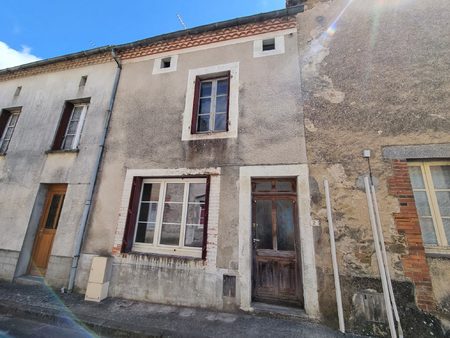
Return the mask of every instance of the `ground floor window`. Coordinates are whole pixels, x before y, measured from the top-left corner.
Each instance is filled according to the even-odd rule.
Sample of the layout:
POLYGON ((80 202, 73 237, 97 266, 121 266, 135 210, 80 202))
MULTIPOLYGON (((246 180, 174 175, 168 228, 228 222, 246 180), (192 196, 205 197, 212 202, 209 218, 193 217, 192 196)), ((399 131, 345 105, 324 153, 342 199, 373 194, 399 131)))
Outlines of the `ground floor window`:
POLYGON ((138 198, 133 202, 136 206, 134 210, 135 215, 132 251, 160 253, 169 253, 197 257, 201 257, 204 245, 207 222, 207 178, 177 178, 172 179, 143 179, 140 185, 138 198))
POLYGON ((415 202, 419 218, 423 238, 425 246, 439 246, 444 247, 449 246, 450 242, 450 162, 409 162, 408 164, 412 188, 413 188, 415 202))

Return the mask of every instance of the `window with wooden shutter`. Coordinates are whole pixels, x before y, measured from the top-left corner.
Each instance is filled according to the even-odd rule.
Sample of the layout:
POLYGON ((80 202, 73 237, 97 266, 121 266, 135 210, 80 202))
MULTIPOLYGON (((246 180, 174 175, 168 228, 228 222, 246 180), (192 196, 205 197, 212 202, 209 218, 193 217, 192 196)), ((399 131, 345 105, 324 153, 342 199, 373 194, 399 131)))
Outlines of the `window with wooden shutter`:
POLYGON ((79 103, 75 104, 71 102, 67 101, 64 108, 52 148, 52 150, 70 150, 77 149, 81 135, 81 133, 84 122, 88 107, 88 103, 79 103))
POLYGON ((203 178, 141 179, 135 178, 132 189, 124 238, 123 252, 132 251, 167 254, 174 254, 180 256, 199 257, 206 258, 206 252, 208 209, 209 179, 203 178))
POLYGON ((127 218, 124 235, 122 247, 122 252, 130 252, 132 248, 136 222, 139 205, 140 196, 143 178, 139 177, 134 177, 133 180, 130 199, 127 214, 127 218))
POLYGON ((8 110, 4 109, 1 114, 0 117, 0 154, 5 154, 7 150, 14 132, 20 113, 20 109, 12 109, 8 110))

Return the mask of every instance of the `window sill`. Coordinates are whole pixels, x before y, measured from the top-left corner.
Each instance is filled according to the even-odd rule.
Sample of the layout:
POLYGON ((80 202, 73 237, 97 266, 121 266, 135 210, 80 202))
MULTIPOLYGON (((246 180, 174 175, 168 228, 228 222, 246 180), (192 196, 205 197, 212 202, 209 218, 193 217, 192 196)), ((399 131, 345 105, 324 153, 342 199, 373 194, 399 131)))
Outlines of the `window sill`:
POLYGON ((202 255, 202 248, 195 249, 197 248, 188 249, 190 248, 168 247, 163 247, 161 246, 157 247, 149 245, 138 243, 133 244, 132 253, 147 254, 162 256, 167 256, 177 258, 194 258, 201 259, 202 255))
POLYGON ((47 154, 57 154, 74 153, 78 153, 79 151, 78 147, 77 149, 61 150, 53 150, 51 149, 44 152, 47 154))
POLYGON ((450 247, 443 247, 431 246, 427 246, 429 247, 425 247, 425 253, 427 257, 438 258, 450 258, 450 247))
POLYGON ((235 138, 238 136, 233 133, 229 131, 226 131, 222 132, 210 132, 200 133, 190 134, 186 137, 181 140, 183 141, 190 141, 201 140, 216 139, 235 138))
POLYGON ((133 251, 126 253, 122 253, 119 255, 130 255, 153 258, 158 259, 156 258, 161 258, 177 260, 193 261, 197 261, 200 262, 204 260, 200 257, 196 257, 188 256, 180 254, 177 255, 173 254, 167 254, 150 252, 136 251, 133 248, 133 251))

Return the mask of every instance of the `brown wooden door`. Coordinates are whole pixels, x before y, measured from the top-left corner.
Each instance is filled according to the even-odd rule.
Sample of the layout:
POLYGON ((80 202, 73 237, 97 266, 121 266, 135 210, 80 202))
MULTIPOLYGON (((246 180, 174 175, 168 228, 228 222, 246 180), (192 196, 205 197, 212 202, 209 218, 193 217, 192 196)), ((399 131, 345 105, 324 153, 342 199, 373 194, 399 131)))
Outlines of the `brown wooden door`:
POLYGON ((301 279, 299 275, 298 252, 299 246, 296 240, 298 231, 297 222, 296 201, 297 201, 295 180, 283 179, 261 179, 252 182, 252 188, 253 208, 252 212, 253 224, 253 297, 254 301, 260 301, 269 303, 282 304, 302 305, 302 292, 301 279))
POLYGON ((52 247, 53 242, 65 196, 66 190, 66 185, 54 185, 49 185, 49 186, 42 214, 40 219, 39 228, 35 239, 33 251, 29 268, 29 274, 34 275, 41 276, 45 275, 52 247))

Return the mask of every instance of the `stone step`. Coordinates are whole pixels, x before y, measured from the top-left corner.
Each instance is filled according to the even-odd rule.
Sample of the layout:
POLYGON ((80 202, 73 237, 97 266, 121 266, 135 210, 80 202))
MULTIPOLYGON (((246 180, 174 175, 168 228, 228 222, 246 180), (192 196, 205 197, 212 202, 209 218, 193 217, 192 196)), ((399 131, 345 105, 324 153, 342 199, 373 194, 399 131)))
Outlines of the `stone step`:
POLYGON ((14 280, 15 283, 25 285, 43 285, 45 284, 44 279, 43 277, 37 276, 28 275, 24 275, 16 278, 14 280))

